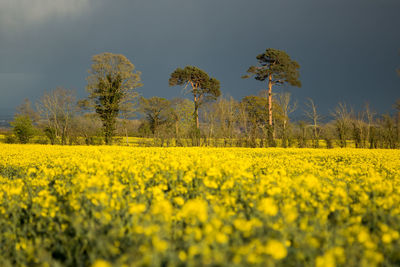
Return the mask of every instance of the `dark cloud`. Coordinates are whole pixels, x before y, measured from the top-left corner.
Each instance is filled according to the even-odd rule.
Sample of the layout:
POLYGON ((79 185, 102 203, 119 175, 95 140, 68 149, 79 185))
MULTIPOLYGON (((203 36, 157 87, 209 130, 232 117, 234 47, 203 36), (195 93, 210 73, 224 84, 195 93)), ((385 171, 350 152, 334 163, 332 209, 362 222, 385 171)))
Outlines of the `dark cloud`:
POLYGON ((344 101, 359 109, 367 100, 378 112, 390 112, 394 100, 399 97, 400 78, 396 74, 395 69, 400 66, 400 37, 398 33, 400 1, 396 0, 381 0, 326 1, 310 0, 299 1, 289 0, 272 1, 262 0, 198 0, 130 0, 102 1, 55 0, 51 6, 43 7, 43 0, 18 0, 12 1, 0 0, 0 89, 1 93, 0 106, 4 109, 14 109, 26 96, 35 101, 45 91, 60 86, 76 89, 80 97, 85 96, 85 80, 92 55, 103 52, 121 53, 128 57, 143 74, 143 86, 139 92, 145 96, 175 97, 181 95, 181 88, 168 88, 168 75, 177 67, 196 65, 221 81, 223 94, 233 95, 237 99, 249 94, 256 94, 266 85, 253 80, 244 80, 240 78, 251 64, 256 64, 255 56, 269 47, 286 50, 301 66, 302 88, 283 88, 274 90, 289 90, 300 103, 308 97, 312 97, 324 113, 329 113, 339 101, 344 101))

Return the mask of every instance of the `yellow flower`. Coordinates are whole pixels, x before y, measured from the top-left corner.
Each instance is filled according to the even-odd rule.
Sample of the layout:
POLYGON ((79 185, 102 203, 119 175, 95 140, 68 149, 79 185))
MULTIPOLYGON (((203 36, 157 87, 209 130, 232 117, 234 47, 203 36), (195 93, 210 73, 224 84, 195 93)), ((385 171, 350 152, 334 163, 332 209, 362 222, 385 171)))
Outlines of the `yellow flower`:
POLYGON ((382 235, 382 241, 385 243, 391 243, 392 241, 392 236, 390 234, 386 233, 382 235))
POLYGON ((223 244, 227 243, 229 239, 228 236, 224 235, 226 234, 221 233, 217 233, 216 236, 216 241, 219 243, 223 244))
POLYGON ((315 266, 318 267, 335 267, 336 265, 335 256, 330 253, 328 253, 322 256, 317 257, 316 260, 315 266))
POLYGON ((286 257, 287 255, 287 250, 285 246, 279 241, 275 240, 269 240, 266 245, 265 250, 266 254, 271 255, 274 259, 279 260, 280 260, 286 257))
POLYGON ((258 209, 267 215, 273 216, 277 214, 278 210, 278 208, 275 203, 274 199, 270 198, 264 198, 259 202, 258 209))
POLYGON ((91 267, 109 267, 113 266, 108 262, 103 260, 96 260, 91 267))
POLYGON ((361 230, 358 235, 358 240, 360 243, 364 243, 368 241, 369 239, 369 235, 365 230, 361 230))
POLYGON ((152 241, 152 245, 153 243, 154 248, 156 248, 156 250, 160 252, 164 252, 168 247, 168 243, 165 241, 158 238, 158 236, 153 236, 152 241))
POLYGON ((184 262, 184 260, 185 262, 187 258, 187 254, 183 251, 179 251, 178 256, 180 260, 184 262))
POLYGON ((181 197, 176 197, 175 196, 174 201, 177 205, 182 206, 184 203, 185 202, 183 198, 181 197))
POLYGON ((199 199, 192 199, 188 201, 187 201, 183 207, 182 206, 181 215, 182 217, 190 221, 197 220, 200 222, 204 223, 208 218, 208 207, 207 203, 203 200, 199 199))
POLYGON ((171 204, 168 200, 162 199, 163 200, 156 201, 152 206, 151 212, 155 215, 160 215, 165 219, 163 220, 168 220, 170 217, 172 213, 173 208, 171 204))

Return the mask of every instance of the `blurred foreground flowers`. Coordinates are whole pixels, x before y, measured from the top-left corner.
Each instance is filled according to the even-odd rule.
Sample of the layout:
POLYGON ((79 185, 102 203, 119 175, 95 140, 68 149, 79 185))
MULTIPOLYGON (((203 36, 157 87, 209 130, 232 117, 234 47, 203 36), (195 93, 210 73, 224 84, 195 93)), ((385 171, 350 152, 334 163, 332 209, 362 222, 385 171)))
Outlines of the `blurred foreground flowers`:
POLYGON ((70 147, 23 145, 0 145, 0 263, 5 266, 258 266, 400 266, 400 151, 347 149, 321 150, 309 149, 171 148, 83 147, 70 147))

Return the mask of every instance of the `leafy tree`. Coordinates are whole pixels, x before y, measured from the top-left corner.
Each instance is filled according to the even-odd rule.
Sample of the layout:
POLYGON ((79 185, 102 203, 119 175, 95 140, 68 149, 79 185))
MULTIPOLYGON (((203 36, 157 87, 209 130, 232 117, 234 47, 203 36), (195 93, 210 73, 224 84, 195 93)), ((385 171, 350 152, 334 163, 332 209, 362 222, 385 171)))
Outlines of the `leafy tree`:
POLYGON ((35 129, 33 125, 32 121, 30 117, 25 115, 16 115, 13 122, 11 122, 11 126, 13 126, 13 131, 17 138, 18 138, 19 142, 24 144, 28 143, 30 139, 34 136, 35 132, 35 129))
POLYGON ((93 63, 89 71, 88 84, 86 88, 89 93, 89 99, 96 112, 99 116, 102 122, 104 135, 106 144, 112 144, 112 139, 115 130, 116 120, 123 108, 130 105, 126 104, 132 102, 137 95, 135 88, 139 87, 143 84, 140 83, 140 72, 136 71, 134 65, 122 54, 102 53, 94 56, 92 58, 93 63))
POLYGON ((271 129, 273 124, 272 111, 272 86, 277 85, 288 84, 294 86, 301 87, 301 83, 299 80, 299 70, 300 66, 297 62, 292 60, 286 52, 276 49, 268 48, 264 53, 260 54, 256 57, 259 63, 259 66, 250 66, 248 70, 247 69, 248 75, 243 76, 242 78, 248 78, 255 75, 255 79, 261 81, 267 81, 268 85, 268 123, 271 129))
POLYGON ((182 86, 186 89, 189 84, 191 87, 191 92, 194 98, 194 120, 197 130, 199 130, 199 118, 198 111, 202 104, 208 101, 212 100, 216 100, 221 94, 220 89, 220 82, 214 78, 210 78, 208 74, 202 70, 196 67, 192 66, 186 66, 184 69, 178 68, 171 74, 169 81, 169 86, 174 86, 178 85, 182 86))
POLYGON ((44 132, 46 137, 50 140, 50 144, 53 145, 56 143, 57 137, 55 128, 52 128, 47 126, 46 128, 45 126, 44 132))

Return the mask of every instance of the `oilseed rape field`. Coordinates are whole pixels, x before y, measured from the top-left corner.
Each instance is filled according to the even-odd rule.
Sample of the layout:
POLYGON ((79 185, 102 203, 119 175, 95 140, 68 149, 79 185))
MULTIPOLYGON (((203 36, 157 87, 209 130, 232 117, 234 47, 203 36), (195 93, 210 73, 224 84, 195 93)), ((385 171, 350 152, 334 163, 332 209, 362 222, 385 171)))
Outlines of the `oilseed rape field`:
POLYGON ((98 267, 121 266, 319 266, 400 266, 400 150, 333 149, 329 150, 308 149, 190 148, 142 148, 107 146, 88 147, 79 146, 11 145, 0 144, 0 266, 93 266, 98 267))

